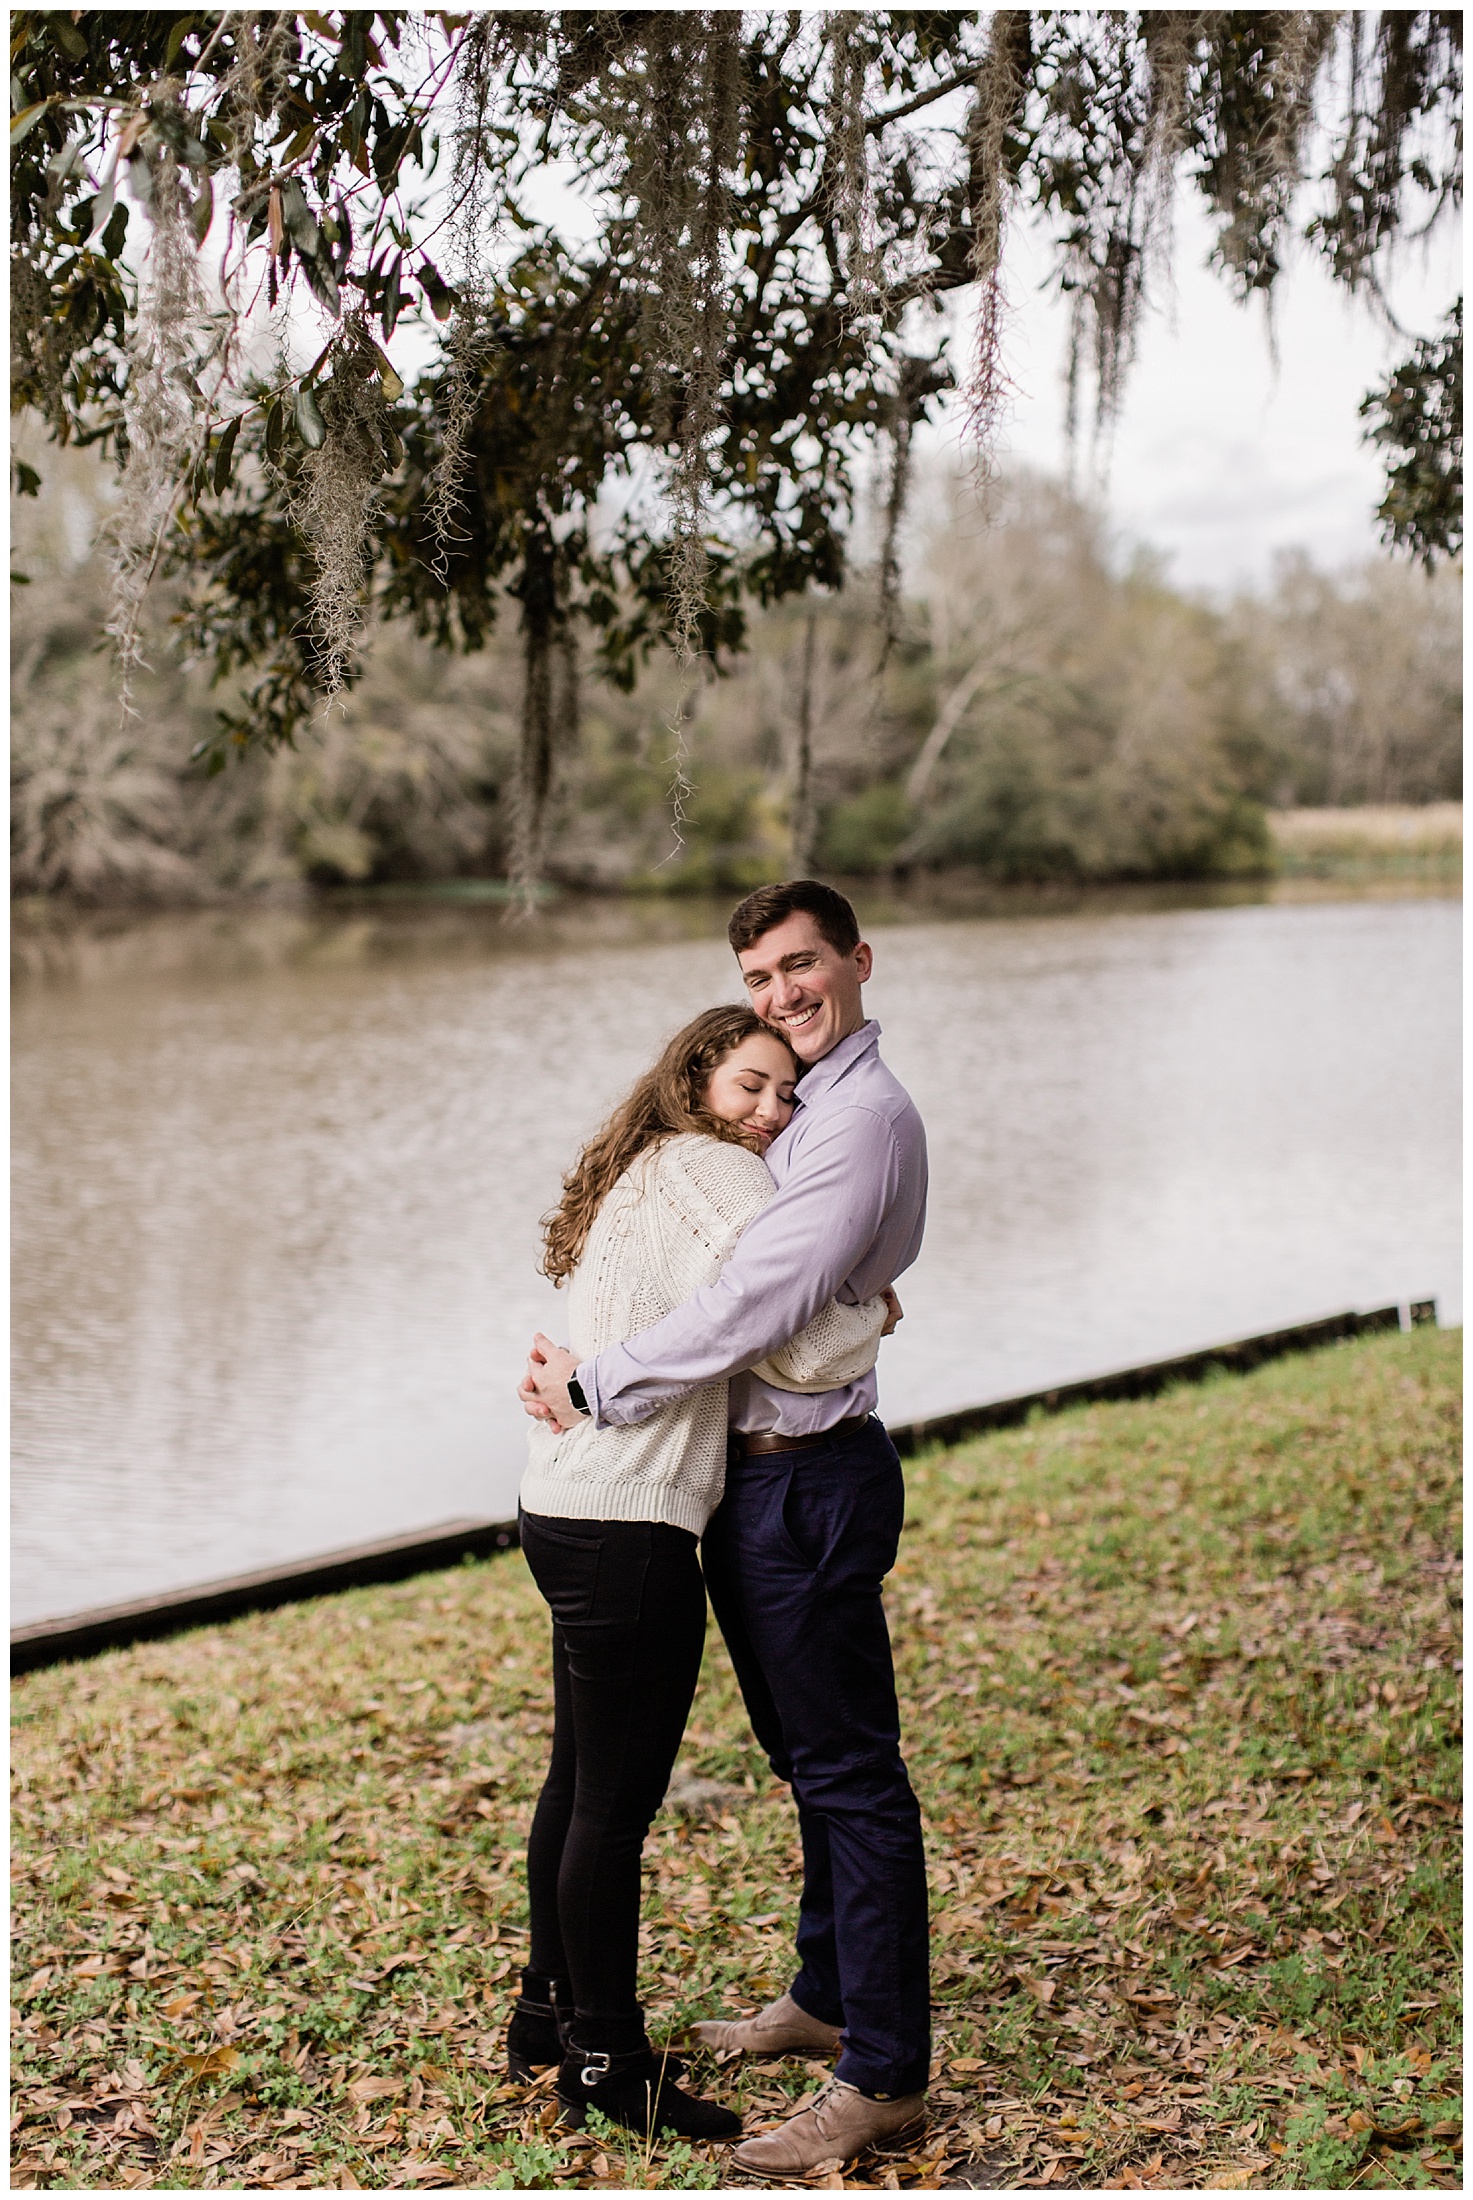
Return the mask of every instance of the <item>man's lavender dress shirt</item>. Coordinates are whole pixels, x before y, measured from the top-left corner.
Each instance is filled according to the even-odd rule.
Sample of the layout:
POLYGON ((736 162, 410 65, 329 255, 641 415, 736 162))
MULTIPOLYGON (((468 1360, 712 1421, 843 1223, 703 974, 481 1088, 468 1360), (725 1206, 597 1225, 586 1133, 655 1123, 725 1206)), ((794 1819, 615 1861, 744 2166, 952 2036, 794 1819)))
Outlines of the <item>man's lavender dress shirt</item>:
POLYGON ((842 1389, 809 1395, 779 1390, 744 1372, 796 1334, 835 1295, 850 1304, 876 1295, 915 1262, 924 1229, 927 1186, 926 1138, 918 1110, 878 1054, 879 1025, 869 1020, 805 1073, 798 1088, 795 1116, 765 1157, 779 1191, 746 1230, 718 1278, 650 1328, 579 1366, 577 1375, 598 1426, 636 1423, 661 1405, 707 1383, 730 1377, 730 1425, 743 1431, 807 1435, 875 1409, 878 1385, 873 1371, 842 1389))

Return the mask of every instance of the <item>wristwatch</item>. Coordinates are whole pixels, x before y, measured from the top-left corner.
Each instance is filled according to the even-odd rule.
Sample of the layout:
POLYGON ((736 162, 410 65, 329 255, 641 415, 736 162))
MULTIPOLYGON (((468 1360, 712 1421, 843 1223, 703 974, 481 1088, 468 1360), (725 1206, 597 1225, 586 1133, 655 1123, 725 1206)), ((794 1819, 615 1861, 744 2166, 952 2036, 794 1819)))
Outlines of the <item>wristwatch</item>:
POLYGON ((568 1380, 567 1388, 570 1400, 575 1410, 586 1416, 591 1416, 591 1411, 580 1383, 575 1376, 568 1380))

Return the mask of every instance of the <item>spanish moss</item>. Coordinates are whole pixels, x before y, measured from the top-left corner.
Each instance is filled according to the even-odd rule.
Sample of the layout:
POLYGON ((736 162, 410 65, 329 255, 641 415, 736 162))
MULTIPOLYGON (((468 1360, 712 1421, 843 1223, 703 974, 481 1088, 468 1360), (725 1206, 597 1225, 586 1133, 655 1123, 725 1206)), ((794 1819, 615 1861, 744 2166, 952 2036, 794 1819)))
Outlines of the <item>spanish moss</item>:
POLYGON ((230 11, 223 24, 232 42, 233 62, 221 85, 220 108, 230 144, 230 163, 245 182, 256 170, 255 140, 260 126, 274 116, 289 88, 289 64, 295 40, 295 20, 292 11, 230 11))
POLYGON ((687 664, 694 656, 708 573, 706 530, 711 447, 722 418, 720 395, 728 345, 730 302, 725 246, 729 229, 729 181, 740 137, 742 73, 741 15, 717 11, 660 11, 640 20, 641 53, 631 54, 614 79, 613 97, 640 110, 643 126, 629 129, 626 187, 635 203, 635 261, 642 287, 646 341, 662 392, 661 438, 672 450, 666 481, 672 524, 669 585, 672 626, 678 655, 687 664))
POLYGON ((866 99, 868 70, 867 30, 861 14, 839 11, 829 15, 825 29, 829 69, 829 87, 825 162, 832 175, 829 201, 843 240, 847 314, 851 323, 880 314, 883 301, 883 264, 878 245, 866 99))
POLYGON ((1007 308, 1002 268, 1007 208, 1011 193, 1008 136, 1021 112, 1031 43, 1028 11, 999 10, 993 15, 989 51, 980 71, 968 134, 968 198, 971 226, 970 272, 980 288, 972 370, 966 394, 968 422, 985 467, 990 469, 998 427, 1011 385, 1003 364, 1003 333, 1007 308))
POLYGON ((489 276, 487 245, 497 223, 489 189, 493 172, 490 121, 497 54, 495 29, 489 17, 479 16, 466 27, 457 56, 452 203, 457 209, 454 222, 457 297, 445 347, 447 365, 441 389, 442 425, 440 452, 426 484, 426 524, 432 545, 431 566, 442 583, 447 579, 451 546, 464 533, 460 522, 469 470, 468 441, 479 398, 489 343, 489 276))
POLYGON ((109 527, 112 601, 107 630, 117 651, 122 715, 133 715, 133 679, 142 664, 140 629, 144 599, 161 557, 186 476, 202 450, 207 423, 202 422, 195 379, 205 330, 205 304, 196 243, 178 162, 171 151, 133 155, 134 190, 146 200, 152 233, 130 338, 124 412, 126 455, 117 507, 109 527))
MULTIPOLYGON (((1268 290, 1280 271, 1283 239, 1294 195, 1303 179, 1303 146, 1313 119, 1314 83, 1332 48, 1341 16, 1327 11, 1279 11, 1266 16, 1262 66, 1248 82, 1252 108, 1246 129, 1221 130, 1210 172, 1212 204, 1223 217, 1215 252, 1242 294, 1268 290)), ((1352 19, 1353 53, 1361 40, 1360 14, 1352 19)))
POLYGON ((1186 147, 1192 72, 1200 51, 1205 19, 1198 11, 1152 11, 1142 16, 1142 39, 1148 76, 1149 100, 1143 160, 1144 224, 1148 250, 1154 246, 1152 275, 1169 276, 1171 213, 1178 164, 1186 147))
POLYGON ((315 567, 311 588, 311 639, 316 687, 330 703, 355 671, 357 642, 366 612, 371 528, 379 484, 389 466, 389 426, 379 358, 360 319, 350 319, 332 348, 330 377, 314 393, 327 432, 319 447, 305 452, 292 498, 293 520, 312 553, 315 567))

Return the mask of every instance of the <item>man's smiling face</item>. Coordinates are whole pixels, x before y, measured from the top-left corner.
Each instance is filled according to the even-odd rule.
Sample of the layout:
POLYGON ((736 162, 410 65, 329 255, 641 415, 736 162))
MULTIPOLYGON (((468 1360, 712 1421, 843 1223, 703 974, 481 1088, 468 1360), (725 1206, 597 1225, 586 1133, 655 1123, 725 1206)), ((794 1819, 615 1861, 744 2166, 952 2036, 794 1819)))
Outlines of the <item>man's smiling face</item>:
POLYGON ((860 988, 870 975, 873 956, 864 942, 845 954, 826 941, 811 913, 796 910, 739 953, 738 960, 755 1013, 781 1031, 803 1064, 817 1063, 865 1021, 860 988))

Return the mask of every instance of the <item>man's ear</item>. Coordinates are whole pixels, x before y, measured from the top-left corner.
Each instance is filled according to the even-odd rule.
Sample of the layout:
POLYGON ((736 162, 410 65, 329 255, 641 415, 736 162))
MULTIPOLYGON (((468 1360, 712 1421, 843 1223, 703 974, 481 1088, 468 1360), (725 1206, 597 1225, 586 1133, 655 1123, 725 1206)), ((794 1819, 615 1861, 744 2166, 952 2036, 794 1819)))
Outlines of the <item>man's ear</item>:
POLYGON ((853 953, 860 984, 868 982, 872 971, 873 958, 871 949, 867 943, 859 942, 853 953))

